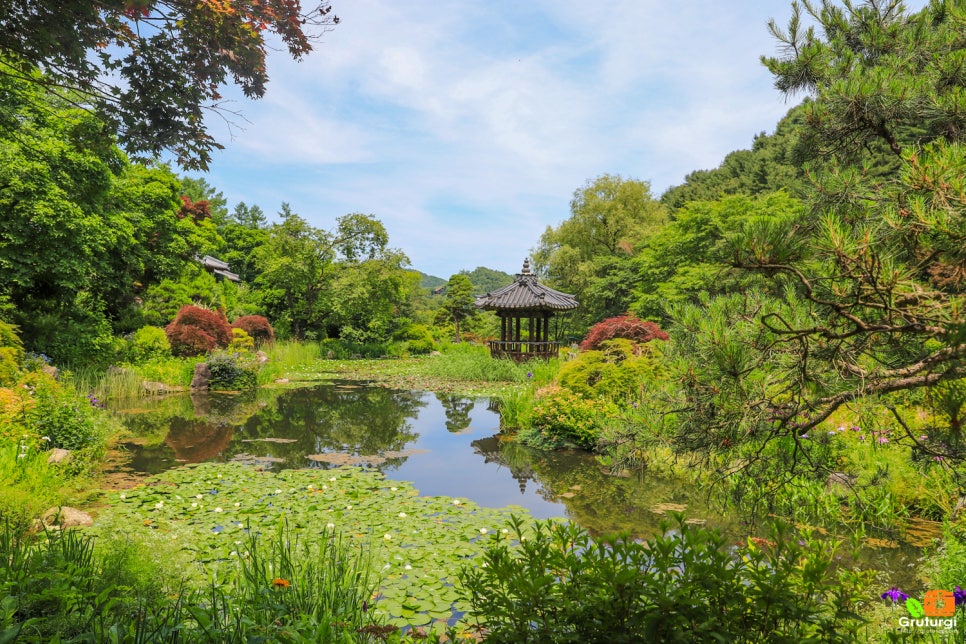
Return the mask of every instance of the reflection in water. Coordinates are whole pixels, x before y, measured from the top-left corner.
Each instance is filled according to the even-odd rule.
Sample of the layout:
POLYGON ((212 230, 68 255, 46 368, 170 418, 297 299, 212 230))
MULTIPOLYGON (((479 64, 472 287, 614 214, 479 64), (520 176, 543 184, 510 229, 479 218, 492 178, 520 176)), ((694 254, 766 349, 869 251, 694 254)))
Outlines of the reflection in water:
MULTIPOLYGON (((591 454, 579 451, 543 452, 499 437, 500 418, 492 403, 449 395, 390 390, 351 383, 338 382, 292 390, 263 389, 249 394, 192 394, 137 401, 139 408, 114 408, 137 438, 126 446, 131 457, 126 466, 135 473, 156 473, 184 462, 241 460, 265 468, 330 468, 346 462, 381 469, 389 478, 412 481, 422 494, 461 497, 489 507, 522 506, 537 518, 567 517, 594 534, 627 531, 642 538, 656 534, 669 511, 683 507, 690 519, 719 527, 739 542, 750 532, 734 512, 709 503, 706 495, 681 481, 653 478, 622 478, 606 475, 591 454)), ((902 580, 896 571, 907 567, 920 551, 906 548, 879 555, 876 567, 886 569, 894 583, 902 580)))
POLYGON ((446 420, 445 424, 447 431, 454 433, 458 433, 465 430, 469 427, 471 420, 470 414, 474 407, 474 401, 464 397, 440 393, 436 393, 436 397, 445 410, 446 420))

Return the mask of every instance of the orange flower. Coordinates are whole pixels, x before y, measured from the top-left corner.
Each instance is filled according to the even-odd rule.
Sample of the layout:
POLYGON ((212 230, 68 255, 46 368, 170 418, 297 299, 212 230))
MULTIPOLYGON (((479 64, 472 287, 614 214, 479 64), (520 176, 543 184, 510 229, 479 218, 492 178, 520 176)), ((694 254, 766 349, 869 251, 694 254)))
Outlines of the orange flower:
POLYGON ((272 580, 272 585, 277 588, 286 588, 290 586, 290 582, 288 580, 280 578, 276 578, 272 580))

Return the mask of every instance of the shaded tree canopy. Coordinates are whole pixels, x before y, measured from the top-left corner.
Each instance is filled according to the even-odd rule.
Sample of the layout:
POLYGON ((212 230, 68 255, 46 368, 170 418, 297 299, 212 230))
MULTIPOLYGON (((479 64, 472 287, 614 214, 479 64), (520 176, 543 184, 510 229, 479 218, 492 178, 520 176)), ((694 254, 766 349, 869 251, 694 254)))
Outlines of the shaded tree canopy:
POLYGON ((205 109, 221 109, 221 88, 230 81, 238 85, 249 99, 263 97, 268 79, 265 62, 268 36, 278 37, 295 60, 312 50, 312 42, 338 20, 325 0, 303 11, 299 0, 106 0, 94 3, 77 0, 0 0, 0 74, 38 83, 72 103, 98 112, 105 121, 104 133, 117 133, 120 143, 129 153, 156 156, 163 151, 173 151, 182 167, 206 169, 213 150, 221 147, 208 133, 204 117, 205 109))
MULTIPOLYGON (((697 317, 682 308, 675 317, 697 329, 712 325, 699 336, 712 339, 703 348, 695 339, 696 365, 718 367, 705 381, 692 369, 692 392, 712 385, 716 396, 728 386, 741 395, 740 420, 720 413, 724 406, 695 394, 696 432, 712 433, 711 427, 743 427, 749 432, 776 428, 796 437, 822 421, 843 404, 878 395, 904 423, 889 394, 956 381, 966 375, 966 320, 962 314, 966 289, 966 154, 966 77, 964 59, 966 8, 959 2, 935 0, 919 13, 909 14, 898 0, 858 2, 795 3, 788 30, 770 27, 785 49, 780 57, 763 59, 782 91, 810 93, 802 137, 816 157, 827 156, 824 166, 812 172, 806 211, 748 220, 727 238, 731 265, 769 278, 784 291, 781 298, 733 297, 697 317), (894 171, 880 163, 883 149, 892 156, 894 171), (758 376, 764 368, 772 374, 770 384, 758 376), (751 315, 761 323, 756 327, 746 325, 751 315)), ((962 401, 947 413, 955 438, 962 401)))

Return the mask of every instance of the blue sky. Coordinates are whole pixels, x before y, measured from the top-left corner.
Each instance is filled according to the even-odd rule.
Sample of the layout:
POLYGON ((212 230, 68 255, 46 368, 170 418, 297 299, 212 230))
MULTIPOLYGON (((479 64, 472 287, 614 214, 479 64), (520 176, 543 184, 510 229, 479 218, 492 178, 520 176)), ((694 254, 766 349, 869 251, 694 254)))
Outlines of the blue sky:
POLYGON ((266 97, 256 103, 239 99, 230 106, 245 114, 230 127, 216 116, 209 119, 212 131, 227 149, 217 153, 206 179, 234 203, 257 204, 273 217, 283 200, 316 227, 330 229, 338 216, 354 212, 376 215, 388 229, 391 245, 405 251, 416 269, 445 278, 460 270, 484 266, 515 274, 545 229, 567 219, 573 191, 605 172, 650 182, 655 198, 694 170, 716 167, 728 152, 749 147, 757 132, 770 132, 792 104, 778 93, 758 57, 778 52, 766 24, 771 17, 784 27, 792 10, 785 0, 602 0, 574 3, 531 1, 332 0, 341 21, 304 61, 295 63, 278 51, 269 58, 270 83, 266 97))

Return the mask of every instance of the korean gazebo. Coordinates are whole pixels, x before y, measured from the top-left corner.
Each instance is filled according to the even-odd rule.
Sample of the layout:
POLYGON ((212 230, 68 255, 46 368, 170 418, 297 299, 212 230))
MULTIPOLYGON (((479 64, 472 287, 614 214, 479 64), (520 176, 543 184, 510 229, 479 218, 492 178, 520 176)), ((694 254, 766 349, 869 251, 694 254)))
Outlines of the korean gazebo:
POLYGON ((579 304, 572 295, 560 292, 540 284, 530 269, 529 259, 525 259, 521 273, 517 274, 511 284, 476 298, 476 306, 481 309, 495 311, 501 322, 500 341, 493 340, 488 343, 493 357, 506 357, 522 362, 532 358, 550 358, 558 355, 560 342, 550 340, 550 320, 556 312, 575 309, 579 304))

